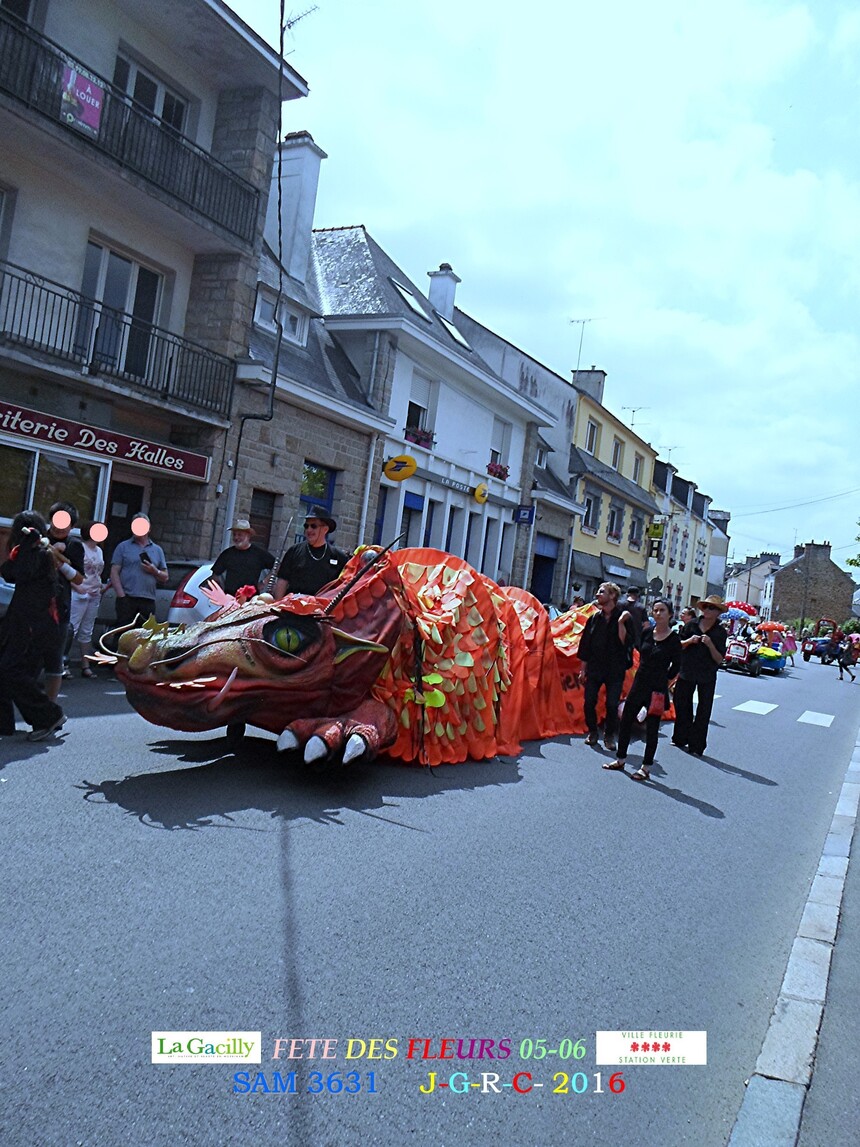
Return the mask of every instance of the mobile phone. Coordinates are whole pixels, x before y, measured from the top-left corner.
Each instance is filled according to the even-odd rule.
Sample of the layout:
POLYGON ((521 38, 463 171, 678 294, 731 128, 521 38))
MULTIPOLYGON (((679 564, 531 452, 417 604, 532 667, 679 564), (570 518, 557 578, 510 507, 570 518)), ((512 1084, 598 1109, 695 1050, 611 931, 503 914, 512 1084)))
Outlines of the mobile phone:
POLYGON ((151 562, 150 555, 145 551, 140 554, 140 562, 143 563, 144 561, 151 562))

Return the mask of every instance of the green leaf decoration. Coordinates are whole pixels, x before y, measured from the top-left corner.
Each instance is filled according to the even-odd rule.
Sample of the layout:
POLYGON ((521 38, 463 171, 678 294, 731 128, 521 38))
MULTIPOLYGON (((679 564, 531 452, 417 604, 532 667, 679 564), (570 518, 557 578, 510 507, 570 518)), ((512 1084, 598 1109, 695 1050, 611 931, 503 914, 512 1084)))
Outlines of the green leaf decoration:
POLYGON ((474 664, 474 659, 471 653, 461 651, 456 654, 454 660, 457 665, 465 667, 472 667, 474 664))
POLYGON ((444 693, 438 690, 429 690, 424 696, 424 704, 431 708, 444 707, 446 701, 444 693))

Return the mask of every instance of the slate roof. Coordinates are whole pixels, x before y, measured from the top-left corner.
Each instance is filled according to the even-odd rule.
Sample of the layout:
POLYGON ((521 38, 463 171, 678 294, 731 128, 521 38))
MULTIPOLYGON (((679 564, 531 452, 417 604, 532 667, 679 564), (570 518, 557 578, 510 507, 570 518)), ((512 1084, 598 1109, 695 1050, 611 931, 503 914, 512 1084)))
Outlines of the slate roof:
POLYGON ((570 456, 570 473, 587 475, 600 484, 618 493, 629 502, 653 514, 659 513, 659 508, 653 496, 639 485, 617 473, 614 469, 591 455, 572 445, 570 456))
POLYGON ((312 233, 314 270, 321 312, 328 317, 373 317, 406 319, 460 359, 510 387, 474 350, 468 350, 454 339, 437 316, 428 298, 405 274, 361 225, 316 230, 312 233), (409 290, 425 313, 424 318, 415 312, 393 284, 392 278, 409 290))
MULTIPOLYGON (((368 400, 359 383, 359 377, 346 355, 319 318, 309 322, 307 346, 303 348, 282 340, 278 376, 290 378, 321 393, 330 395, 364 410, 378 413, 368 400)), ((249 353, 251 358, 269 368, 273 365, 276 342, 276 335, 253 326, 249 342, 249 353)))
POLYGON ((538 488, 571 501, 575 500, 568 485, 557 476, 549 465, 545 467, 534 467, 534 479, 538 488))

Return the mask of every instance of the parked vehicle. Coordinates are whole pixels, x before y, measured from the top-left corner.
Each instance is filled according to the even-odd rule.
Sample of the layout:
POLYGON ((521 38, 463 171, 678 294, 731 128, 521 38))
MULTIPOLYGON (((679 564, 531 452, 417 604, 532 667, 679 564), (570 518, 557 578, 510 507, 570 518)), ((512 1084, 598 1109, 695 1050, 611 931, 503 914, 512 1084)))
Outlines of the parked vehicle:
POLYGON ((758 655, 761 645, 759 641, 746 639, 739 636, 730 636, 727 643, 725 656, 721 666, 726 669, 735 669, 757 678, 761 672, 761 662, 758 655))
MULTIPOLYGON (((199 559, 177 559, 168 561, 169 576, 167 582, 156 587, 155 616, 157 621, 162 622, 193 624, 206 618, 216 609, 201 592, 199 584, 212 577, 212 567, 210 563, 201 564, 199 559)), ((110 587, 102 597, 97 622, 100 632, 116 626, 116 594, 110 587)))
POLYGON ((804 661, 809 662, 812 656, 818 656, 823 664, 829 664, 838 658, 839 629, 835 620, 828 618, 820 618, 816 623, 813 633, 802 641, 801 652, 804 661))

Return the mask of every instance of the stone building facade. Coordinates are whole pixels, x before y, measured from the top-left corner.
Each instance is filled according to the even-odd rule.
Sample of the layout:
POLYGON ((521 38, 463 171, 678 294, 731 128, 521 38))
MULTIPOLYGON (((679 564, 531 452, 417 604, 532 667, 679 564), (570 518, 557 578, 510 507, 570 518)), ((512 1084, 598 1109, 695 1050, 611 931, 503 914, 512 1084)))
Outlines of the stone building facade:
POLYGON ((830 617, 840 624, 852 616, 852 600, 856 588, 853 578, 831 559, 831 542, 819 543, 811 542, 795 546, 794 558, 774 571, 767 579, 763 594, 762 615, 769 620, 794 621, 801 618, 804 623, 813 623, 820 617, 830 617))

